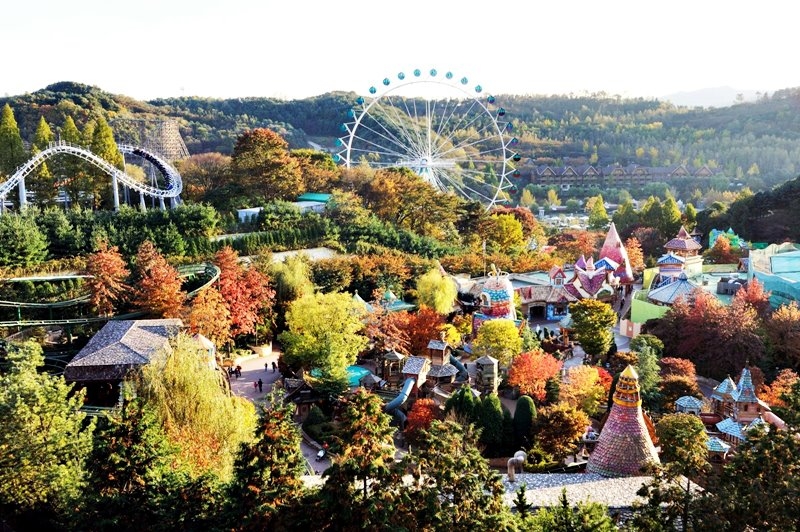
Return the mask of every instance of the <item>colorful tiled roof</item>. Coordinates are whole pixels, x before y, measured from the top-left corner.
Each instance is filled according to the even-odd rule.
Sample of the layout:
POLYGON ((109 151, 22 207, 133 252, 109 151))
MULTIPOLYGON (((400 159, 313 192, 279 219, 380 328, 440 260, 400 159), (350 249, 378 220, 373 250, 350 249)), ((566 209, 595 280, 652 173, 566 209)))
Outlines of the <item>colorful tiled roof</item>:
POLYGON ((676 255, 670 251, 666 254, 660 257, 657 262, 658 265, 667 264, 682 264, 685 262, 684 258, 676 255))
POLYGON ((731 446, 725 442, 718 438, 712 436, 707 439, 706 447, 709 452, 717 452, 726 453, 730 450, 731 446))
POLYGON ((703 247, 686 231, 686 229, 682 226, 677 236, 666 243, 664 247, 668 250, 680 250, 684 251, 699 250, 703 247))
POLYGON ((649 291, 647 295, 647 299, 664 304, 670 305, 675 302, 678 298, 687 296, 697 287, 687 279, 686 273, 681 273, 675 281, 663 285, 649 291))
POLYGON ((594 263, 595 269, 604 269, 609 270, 613 272, 617 270, 620 265, 615 261, 607 257, 603 257, 594 263))
POLYGON ((745 437, 739 424, 731 418, 727 418, 722 421, 717 423, 716 427, 718 431, 743 441, 745 437))
POLYGON ((595 448, 590 457, 587 466, 587 472, 600 474, 607 477, 639 476, 647 465, 661 463, 651 438, 641 408, 641 402, 639 393, 638 376, 633 367, 629 365, 620 375, 614 397, 614 401, 595 448))
POLYGON ((736 402, 754 403, 758 403, 758 399, 755 394, 752 378, 750 371, 745 367, 742 372, 737 388, 738 396, 736 402))
POLYGON ((599 255, 603 259, 609 259, 618 265, 614 268, 615 275, 623 283, 631 282, 634 280, 633 271, 631 267, 629 257, 613 222, 611 222, 607 235, 599 255))
POLYGON ((676 400, 675 404, 683 408, 694 409, 698 409, 702 407, 703 401, 693 396, 683 396, 676 400))
POLYGON ((712 393, 712 398, 722 401, 735 401, 738 396, 737 386, 730 376, 728 377, 715 387, 712 393))
POLYGON ((748 424, 745 430, 748 431, 760 425, 766 425, 766 421, 760 416, 752 420, 750 424, 748 424))

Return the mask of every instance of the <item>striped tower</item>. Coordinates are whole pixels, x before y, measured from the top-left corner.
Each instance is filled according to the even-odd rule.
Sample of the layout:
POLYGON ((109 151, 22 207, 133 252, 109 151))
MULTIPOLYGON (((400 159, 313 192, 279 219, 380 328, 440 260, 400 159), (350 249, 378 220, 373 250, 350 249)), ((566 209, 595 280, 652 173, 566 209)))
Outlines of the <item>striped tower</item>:
POLYGON ((607 420, 598 439, 598 442, 587 463, 587 472, 596 473, 608 477, 642 476, 644 467, 650 464, 658 464, 660 461, 649 432, 641 408, 640 388, 638 382, 638 375, 630 364, 621 374, 614 394, 612 407, 607 420))

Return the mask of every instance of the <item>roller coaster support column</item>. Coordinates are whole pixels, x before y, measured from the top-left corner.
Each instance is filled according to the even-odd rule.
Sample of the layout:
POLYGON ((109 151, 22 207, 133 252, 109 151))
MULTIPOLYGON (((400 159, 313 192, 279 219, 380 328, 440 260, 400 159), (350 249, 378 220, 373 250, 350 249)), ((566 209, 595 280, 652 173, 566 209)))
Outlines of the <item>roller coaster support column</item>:
POLYGON ((120 207, 119 196, 118 183, 116 174, 112 174, 112 184, 113 202, 115 211, 119 211, 120 207))
POLYGON ((140 192, 139 195, 140 200, 139 202, 141 211, 145 211, 146 209, 145 195, 144 194, 140 192))
POLYGON ((159 202, 160 210, 165 210, 165 204, 163 196, 159 196, 159 202))
POLYGON ((27 203, 26 191, 25 186, 25 180, 23 176, 19 181, 18 188, 19 186, 19 194, 20 210, 22 210, 26 207, 27 203))
POLYGON ((0 196, 0 214, 4 214, 5 212, 5 208, 6 196, 0 196))

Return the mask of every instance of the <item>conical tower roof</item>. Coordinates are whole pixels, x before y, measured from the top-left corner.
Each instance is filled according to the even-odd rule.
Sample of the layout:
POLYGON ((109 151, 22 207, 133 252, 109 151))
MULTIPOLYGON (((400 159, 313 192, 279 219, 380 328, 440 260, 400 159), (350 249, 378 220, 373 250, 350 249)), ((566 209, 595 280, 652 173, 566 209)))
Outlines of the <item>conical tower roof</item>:
POLYGON ((611 222, 607 235, 599 255, 600 259, 605 258, 612 259, 618 266, 614 274, 623 282, 628 282, 633 281, 633 274, 628 255, 626 250, 616 229, 614 222, 611 222))
POLYGON ((629 365, 620 375, 614 395, 612 407, 607 420, 599 437, 598 442, 588 461, 587 471, 609 477, 621 477, 641 475, 644 467, 650 464, 658 464, 660 461, 647 427, 641 408, 640 388, 638 382, 638 375, 633 367, 629 365))

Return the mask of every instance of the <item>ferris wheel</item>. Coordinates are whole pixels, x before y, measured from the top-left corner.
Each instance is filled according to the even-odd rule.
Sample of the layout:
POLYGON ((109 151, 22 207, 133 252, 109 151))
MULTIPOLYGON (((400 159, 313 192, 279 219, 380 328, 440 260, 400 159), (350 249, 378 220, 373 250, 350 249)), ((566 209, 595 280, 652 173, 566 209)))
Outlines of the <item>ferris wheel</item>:
POLYGON ((454 193, 468 200, 478 201, 488 207, 508 199, 508 193, 517 192, 509 177, 520 176, 513 164, 522 158, 513 150, 518 142, 512 135, 512 124, 507 121, 505 109, 497 105, 494 96, 484 95, 481 85, 471 84, 467 77, 458 77, 449 71, 443 74, 434 69, 424 72, 416 68, 408 75, 400 71, 394 79, 384 78, 379 87, 371 86, 367 97, 359 97, 348 113, 348 121, 341 126, 342 136, 336 143, 341 149, 333 158, 350 169, 364 164, 374 169, 389 168, 409 168, 440 191, 454 193))

